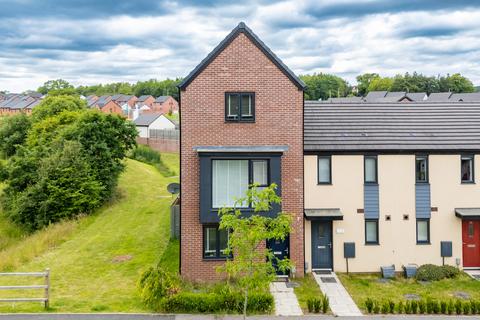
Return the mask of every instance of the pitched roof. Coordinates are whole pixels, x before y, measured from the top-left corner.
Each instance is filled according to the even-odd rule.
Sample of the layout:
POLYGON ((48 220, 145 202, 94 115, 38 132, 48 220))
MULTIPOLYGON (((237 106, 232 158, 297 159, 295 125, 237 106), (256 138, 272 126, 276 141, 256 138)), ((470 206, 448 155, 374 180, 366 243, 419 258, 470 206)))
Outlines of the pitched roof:
POLYGON ((138 98, 137 102, 143 102, 150 97, 153 97, 150 95, 143 95, 139 97, 138 98))
POLYGON ((363 101, 363 97, 353 96, 349 97, 343 97, 329 98, 329 99, 322 102, 326 103, 353 103, 357 102, 359 103, 363 101))
POLYGON ((428 95, 424 92, 417 92, 415 93, 407 93, 406 96, 411 99, 409 100, 416 101, 424 101, 427 96, 428 95))
POLYGON ((135 125, 138 126, 148 126, 152 124, 156 119, 163 115, 162 113, 150 113, 146 114, 142 114, 134 120, 135 125))
POLYGON ((365 96, 365 101, 370 102, 372 102, 378 99, 383 98, 386 96, 388 92, 386 91, 372 91, 368 92, 367 96, 365 96))
POLYGON ((448 100, 452 94, 451 92, 440 92, 436 93, 431 93, 428 97, 427 101, 430 102, 444 102, 448 101, 448 100))
POLYGON ((386 97, 394 97, 401 98, 405 96, 406 94, 406 92, 398 92, 392 91, 394 92, 387 92, 386 97))
POLYGON ((474 93, 456 93, 452 94, 449 100, 454 101, 473 102, 480 102, 480 93, 478 92, 474 93))
POLYGON ((237 27, 234 28, 227 37, 223 40, 208 54, 206 58, 201 61, 199 65, 192 70, 183 80, 178 86, 181 89, 185 89, 217 56, 241 33, 245 34, 268 58, 300 89, 304 90, 306 87, 305 83, 292 72, 260 39, 244 22, 240 22, 237 27))
POLYGON ((160 103, 162 103, 166 101, 170 96, 160 96, 156 98, 155 102, 160 103))
POLYGON ((397 103, 329 104, 307 101, 304 108, 304 151, 327 151, 331 152, 348 151, 386 151, 401 152, 446 150, 457 151, 480 151, 480 103, 415 103, 403 104, 397 103))

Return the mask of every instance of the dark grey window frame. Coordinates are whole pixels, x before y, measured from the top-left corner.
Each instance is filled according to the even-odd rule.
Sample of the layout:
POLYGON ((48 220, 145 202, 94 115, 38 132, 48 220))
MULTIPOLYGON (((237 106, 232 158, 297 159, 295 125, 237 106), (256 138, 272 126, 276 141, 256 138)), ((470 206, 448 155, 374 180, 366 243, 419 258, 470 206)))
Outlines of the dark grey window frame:
POLYGON ((317 184, 320 185, 331 185, 332 183, 332 156, 330 155, 318 155, 317 158, 317 184), (320 179, 320 173, 319 160, 322 159, 328 159, 329 161, 329 181, 327 182, 321 182, 320 179))
POLYGON ((429 155, 419 154, 415 156, 415 180, 416 184, 428 184, 429 182, 429 155), (425 170, 426 168, 426 179, 425 181, 419 180, 417 178, 417 160, 419 159, 425 159, 426 163, 425 170))
POLYGON ((225 92, 225 121, 228 122, 244 122, 251 123, 255 122, 255 93, 253 92, 225 92), (238 114, 236 118, 229 117, 228 114, 228 97, 234 95, 238 96, 239 100, 239 103, 238 114), (242 117, 242 96, 247 96, 247 95, 251 97, 251 110, 252 116, 248 117, 242 117))
MULTIPOLYGON (((202 256, 204 260, 226 260, 232 258, 231 254, 227 256, 223 255, 221 255, 220 242, 220 230, 218 225, 216 224, 206 224, 202 225, 202 256), (206 251, 206 229, 209 228, 215 228, 216 230, 216 253, 215 257, 209 257, 205 255, 206 251)), ((228 243, 227 241, 227 245, 228 247, 228 243)))
POLYGON ((461 184, 475 184, 475 155, 473 154, 462 154, 460 157, 461 161, 460 162, 460 172, 461 184), (472 175, 471 180, 463 180, 462 173, 462 160, 466 158, 467 158, 472 161, 471 162, 472 170, 472 175))
POLYGON ((430 218, 417 218, 416 221, 416 243, 419 245, 427 245, 431 244, 430 239, 430 234, 431 236, 430 229, 430 218), (425 242, 424 240, 420 241, 418 239, 418 222, 420 221, 426 221, 427 223, 427 238, 428 238, 425 242))
MULTIPOLYGON (((271 182, 270 173, 270 159, 266 158, 244 159, 246 158, 230 158, 226 159, 222 158, 220 159, 212 158, 212 165, 211 176, 212 182, 211 189, 212 187, 211 197, 212 209, 215 210, 220 210, 220 208, 213 207, 213 162, 216 161, 241 160, 248 161, 248 181, 249 189, 251 189, 253 182, 254 184, 253 177, 253 164, 254 162, 265 161, 267 162, 267 184, 265 185, 257 185, 257 187, 267 187, 269 186, 271 182)), ((253 209, 250 203, 248 207, 244 207, 238 208, 243 210, 247 209, 253 209)))
POLYGON ((364 183, 367 184, 378 184, 378 156, 376 155, 364 155, 364 183), (366 160, 368 159, 374 159, 375 163, 375 181, 366 181, 366 160))
POLYGON ((365 219, 364 227, 365 231, 365 245, 379 245, 379 219, 365 219), (375 222, 376 224, 376 241, 367 241, 367 222, 375 222))
MULTIPOLYGON (((269 175, 268 180, 269 184, 274 183, 277 185, 276 193, 281 197, 282 191, 281 166, 283 152, 247 153, 241 152, 237 153, 209 152, 199 153, 200 167, 200 208, 199 213, 200 219, 200 223, 205 224, 218 224, 220 221, 218 214, 219 208, 213 208, 212 198, 212 180, 213 176, 212 167, 212 160, 269 160, 269 175)), ((281 204, 272 204, 271 211, 259 213, 268 217, 276 217, 281 210, 281 204)), ((253 214, 253 208, 238 208, 242 213, 242 215, 247 217, 253 214)))

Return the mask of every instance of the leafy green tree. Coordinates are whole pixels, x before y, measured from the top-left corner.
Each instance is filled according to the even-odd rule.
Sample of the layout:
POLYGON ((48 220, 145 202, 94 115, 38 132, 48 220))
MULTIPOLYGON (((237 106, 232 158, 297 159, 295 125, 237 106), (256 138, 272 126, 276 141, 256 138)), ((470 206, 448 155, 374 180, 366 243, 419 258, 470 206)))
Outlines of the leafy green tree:
POLYGON ((26 137, 12 157, 8 158, 0 175, 6 186, 1 200, 6 214, 14 221, 25 226, 28 230, 35 230, 51 223, 82 214, 87 214, 100 205, 112 195, 120 174, 124 167, 122 160, 126 155, 127 151, 134 146, 137 133, 133 124, 119 116, 86 109, 82 100, 72 96, 47 97, 34 111, 26 137))
POLYGON ((369 86, 373 79, 375 79, 380 78, 379 74, 375 73, 366 73, 356 77, 357 82, 358 94, 358 95, 363 96, 365 96, 368 92, 368 90, 369 86))
POLYGON ((325 100, 331 97, 344 97, 351 93, 351 88, 347 82, 343 79, 335 75, 319 73, 320 74, 315 73, 312 75, 301 75, 300 78, 304 81, 307 86, 305 93, 305 100, 318 100, 320 99, 325 100))
POLYGON ((290 214, 281 212, 274 218, 263 216, 262 212, 270 211, 273 204, 278 204, 282 201, 276 193, 276 184, 272 185, 260 191, 255 184, 248 190, 245 197, 235 202, 235 207, 245 204, 251 205, 255 209, 251 216, 244 216, 239 209, 223 207, 219 212, 220 218, 220 229, 229 230, 228 247, 225 253, 227 256, 234 255, 234 259, 228 259, 224 265, 217 270, 224 272, 240 286, 244 295, 243 313, 245 319, 248 303, 248 294, 256 289, 268 287, 269 283, 274 280, 275 276, 274 262, 281 271, 287 271, 292 266, 287 258, 277 261, 270 249, 265 248, 265 241, 270 239, 285 240, 291 231, 292 219, 290 214))
POLYGON ((451 75, 443 76, 439 78, 440 88, 441 92, 467 93, 475 92, 475 88, 470 80, 458 73, 451 75))
POLYGON ((24 143, 27 137, 27 134, 30 128, 31 124, 30 118, 23 113, 21 113, 16 115, 3 118, 0 122, 0 151, 4 156, 9 157, 14 155, 18 147, 24 143))
POLYGON ((73 85, 72 85, 67 81, 62 79, 59 79, 55 80, 49 80, 42 85, 42 86, 37 89, 38 92, 43 94, 47 94, 51 91, 59 91, 69 89, 74 89, 73 85))
POLYGON ((439 82, 437 78, 433 77, 428 77, 421 74, 416 73, 410 74, 408 72, 403 75, 396 75, 393 80, 393 83, 391 89, 393 91, 418 92, 425 92, 429 94, 433 92, 439 92, 440 88, 439 82))
POLYGON ((175 80, 171 79, 167 79, 162 81, 159 81, 155 79, 151 79, 147 81, 141 82, 139 81, 134 87, 133 91, 136 96, 147 95, 151 95, 155 97, 165 95, 169 95, 173 97, 177 100, 179 99, 177 85, 181 82, 182 78, 176 78, 175 80))
POLYGON ((393 79, 388 77, 380 77, 376 78, 373 78, 368 87, 368 92, 373 91, 391 91, 391 90, 393 83, 393 79))

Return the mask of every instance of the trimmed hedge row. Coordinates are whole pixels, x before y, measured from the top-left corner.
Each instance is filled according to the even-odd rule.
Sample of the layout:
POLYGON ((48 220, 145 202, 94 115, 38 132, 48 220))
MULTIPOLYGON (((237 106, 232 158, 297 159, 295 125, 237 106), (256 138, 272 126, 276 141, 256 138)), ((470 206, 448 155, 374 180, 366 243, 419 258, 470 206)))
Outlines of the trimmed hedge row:
POLYGON ((451 314, 461 315, 480 314, 480 301, 472 301, 474 300, 466 301, 456 300, 440 301, 429 299, 417 301, 401 301, 398 303, 391 301, 379 301, 367 298, 365 302, 365 306, 368 313, 373 314, 421 314, 438 314, 453 315, 451 314))
MULTIPOLYGON (((179 313, 217 313, 221 312, 230 313, 243 313, 244 296, 238 293, 222 293, 202 293, 182 292, 162 299, 161 308, 166 312, 179 313)), ((274 303, 272 295, 268 293, 251 293, 248 298, 247 311, 251 313, 268 313, 272 311, 274 303)))

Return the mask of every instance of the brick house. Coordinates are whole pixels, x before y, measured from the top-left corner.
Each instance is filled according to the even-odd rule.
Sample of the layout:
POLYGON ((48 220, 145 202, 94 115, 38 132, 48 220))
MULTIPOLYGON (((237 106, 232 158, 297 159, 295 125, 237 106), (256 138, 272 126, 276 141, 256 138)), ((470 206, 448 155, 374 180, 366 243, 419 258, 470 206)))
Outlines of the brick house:
MULTIPOLYGON (((214 280, 220 277, 215 268, 223 263, 222 251, 226 244, 226 235, 218 230, 218 207, 230 204, 233 198, 243 194, 249 183, 257 182, 261 184, 277 183, 283 200, 281 209, 294 215, 294 231, 286 241, 266 244, 281 256, 288 256, 295 265, 297 275, 304 276, 303 227, 303 90, 305 86, 244 23, 240 23, 180 84, 181 118, 181 254, 180 270, 183 277, 190 280, 214 280)), ((248 213, 250 208, 245 208, 244 212, 248 213)))
POLYGON ((138 98, 135 103, 136 103, 137 108, 141 108, 145 106, 146 106, 151 109, 155 100, 155 99, 153 96, 149 95, 143 95, 139 97, 138 98))
POLYGON ((155 100, 152 106, 152 112, 159 113, 157 112, 164 113, 178 113, 179 105, 178 107, 178 102, 171 96, 160 96, 155 99, 155 100))

